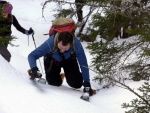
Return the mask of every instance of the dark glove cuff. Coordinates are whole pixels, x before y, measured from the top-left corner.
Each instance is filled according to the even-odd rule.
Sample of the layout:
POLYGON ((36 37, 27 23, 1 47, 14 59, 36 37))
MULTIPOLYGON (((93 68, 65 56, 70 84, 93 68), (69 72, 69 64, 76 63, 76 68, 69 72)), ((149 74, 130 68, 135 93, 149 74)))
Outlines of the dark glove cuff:
POLYGON ((90 82, 84 82, 83 85, 85 87, 91 87, 90 82))
POLYGON ((34 71, 38 71, 38 68, 36 67, 34 67, 30 70, 33 72, 34 71))

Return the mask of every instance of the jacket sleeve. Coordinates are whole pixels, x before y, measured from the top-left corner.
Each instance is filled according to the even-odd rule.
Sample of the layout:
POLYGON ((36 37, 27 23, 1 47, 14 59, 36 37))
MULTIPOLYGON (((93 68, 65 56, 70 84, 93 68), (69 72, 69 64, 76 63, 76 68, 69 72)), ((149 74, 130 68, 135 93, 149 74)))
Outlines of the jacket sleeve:
POLYGON ((36 60, 43 56, 47 53, 51 53, 50 52, 52 49, 53 44, 52 46, 53 42, 52 44, 53 40, 54 39, 50 38, 46 41, 40 46, 33 51, 28 55, 28 60, 31 70, 33 67, 37 67, 36 60))
POLYGON ((79 40, 77 38, 76 41, 76 46, 75 44, 76 50, 76 56, 80 66, 81 72, 82 70, 82 75, 85 82, 90 82, 89 73, 88 65, 86 56, 83 48, 79 40))
POLYGON ((13 25, 14 25, 16 29, 24 34, 25 34, 25 32, 26 30, 20 25, 18 21, 14 15, 12 15, 13 19, 13 25))

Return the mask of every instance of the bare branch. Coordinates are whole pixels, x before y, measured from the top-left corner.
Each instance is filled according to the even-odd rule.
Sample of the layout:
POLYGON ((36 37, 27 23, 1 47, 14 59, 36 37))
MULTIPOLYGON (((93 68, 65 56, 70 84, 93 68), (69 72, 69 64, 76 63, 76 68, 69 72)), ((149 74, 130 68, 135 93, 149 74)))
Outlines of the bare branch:
POLYGON ((59 3, 74 5, 72 4, 80 5, 89 6, 97 8, 102 7, 109 7, 107 6, 102 5, 99 3, 94 2, 82 3, 68 2, 64 0, 46 0, 48 1, 44 2, 42 9, 42 17, 44 17, 43 13, 44 11, 44 9, 47 4, 47 3, 52 2, 58 3, 61 4, 59 3))

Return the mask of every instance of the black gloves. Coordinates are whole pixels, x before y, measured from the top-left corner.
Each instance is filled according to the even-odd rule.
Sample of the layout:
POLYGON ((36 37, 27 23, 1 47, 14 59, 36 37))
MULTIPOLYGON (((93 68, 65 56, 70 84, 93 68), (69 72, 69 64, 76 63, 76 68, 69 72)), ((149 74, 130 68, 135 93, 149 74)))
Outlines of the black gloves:
POLYGON ((84 87, 83 92, 88 92, 91 97, 93 95, 93 91, 89 82, 84 82, 83 85, 84 87))
POLYGON ((34 80, 36 78, 41 78, 42 76, 43 75, 39 72, 37 67, 35 67, 31 69, 32 73, 31 74, 31 78, 30 79, 34 80))
POLYGON ((28 35, 34 34, 34 31, 31 27, 30 29, 25 31, 25 34, 28 35))

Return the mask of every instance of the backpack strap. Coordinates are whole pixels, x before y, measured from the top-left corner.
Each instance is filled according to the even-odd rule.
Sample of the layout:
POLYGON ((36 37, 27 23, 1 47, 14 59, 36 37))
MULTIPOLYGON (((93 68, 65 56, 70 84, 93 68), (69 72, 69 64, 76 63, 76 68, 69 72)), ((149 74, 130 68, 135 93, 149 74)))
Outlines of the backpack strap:
POLYGON ((58 31, 55 35, 54 40, 54 45, 51 53, 53 54, 54 53, 57 51, 57 40, 59 36, 60 33, 58 31))
POLYGON ((73 36, 72 49, 73 49, 71 53, 72 54, 74 54, 76 50, 75 47, 75 37, 73 36))

